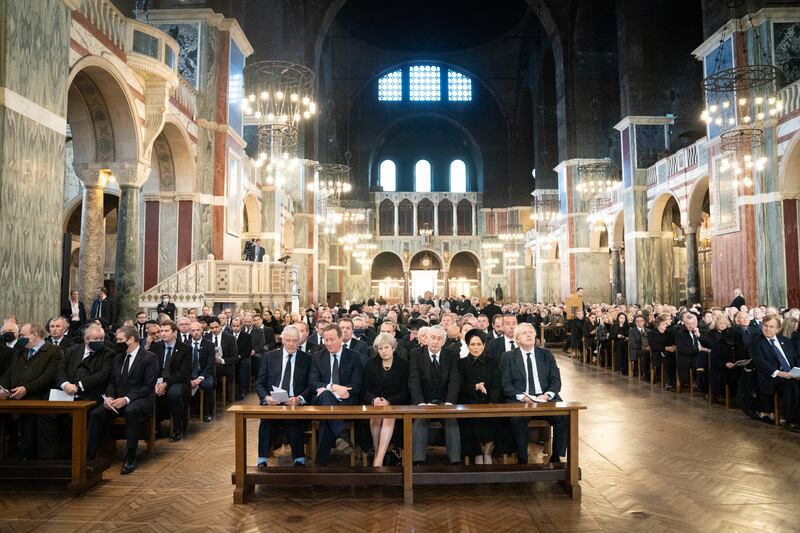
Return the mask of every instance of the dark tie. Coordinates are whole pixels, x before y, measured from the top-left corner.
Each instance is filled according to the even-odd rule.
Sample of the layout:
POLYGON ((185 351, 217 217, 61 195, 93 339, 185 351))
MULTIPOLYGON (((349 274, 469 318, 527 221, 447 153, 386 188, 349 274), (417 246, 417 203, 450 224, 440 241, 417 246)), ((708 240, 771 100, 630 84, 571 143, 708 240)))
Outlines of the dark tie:
POLYGON ((527 361, 527 367, 528 389, 528 394, 532 395, 536 395, 535 387, 535 383, 533 371, 533 362, 531 357, 531 353, 526 353, 527 361))
POLYGON ((219 347, 219 337, 215 335, 214 338, 214 343, 216 347, 219 347))
POLYGON ((27 359, 29 360, 35 355, 36 351, 36 350, 31 348, 28 351, 27 359))
MULTIPOLYGON (((290 387, 291 377, 291 363, 293 354, 288 354, 287 359, 281 383, 281 389, 282 389, 288 392, 290 387)), ((338 373, 338 367, 335 362, 334 367, 337 375, 338 373)), ((338 379, 338 374, 337 378, 338 379)))
POLYGON ((697 337, 693 334, 691 334, 692 336, 693 342, 693 346, 695 351, 698 351, 699 347, 698 345, 698 341, 697 337))
POLYGON ((167 346, 165 350, 164 360, 163 363, 162 368, 166 368, 167 364, 168 361, 171 356, 172 351, 172 347, 167 346))
POLYGON ((513 350, 516 348, 514 341, 512 341, 514 340, 510 341, 510 345, 512 351, 513 350))
POLYGON ((791 369, 787 358, 781 351, 778 346, 776 339, 771 339, 771 343, 776 356, 777 357, 781 367, 781 370, 788 373, 791 369))
POLYGON ((438 354, 434 354, 432 359, 433 375, 436 380, 439 380, 441 377, 441 373, 440 366, 438 360, 438 354))
POLYGON ((332 384, 338 385, 340 377, 339 374, 339 366, 338 355, 334 353, 334 361, 332 371, 332 384))
POLYGON ((119 381, 125 381, 127 378, 129 370, 129 366, 130 358, 131 357, 130 353, 127 353, 125 358, 123 362, 121 373, 121 380, 119 381))
POLYGON ((192 366, 195 376, 199 373, 199 344, 196 342, 193 343, 192 366))

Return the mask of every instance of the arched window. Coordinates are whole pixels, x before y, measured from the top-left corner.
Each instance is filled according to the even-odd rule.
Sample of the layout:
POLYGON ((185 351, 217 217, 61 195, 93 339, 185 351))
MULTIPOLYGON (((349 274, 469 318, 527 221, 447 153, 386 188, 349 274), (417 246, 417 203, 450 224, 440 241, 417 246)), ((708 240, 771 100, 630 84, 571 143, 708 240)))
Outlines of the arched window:
POLYGON ((410 200, 404 198, 398 206, 398 219, 399 235, 404 236, 409 236, 413 235, 413 206, 410 200))
POLYGON ((431 164, 426 160, 418 160, 415 166, 415 192, 430 192, 432 183, 431 176, 431 164))
POLYGON ((448 101, 472 101, 472 80, 466 76, 454 70, 448 69, 448 101))
POLYGON ((434 224, 434 206, 431 200, 424 198, 419 202, 418 207, 417 220, 418 228, 422 228, 426 225, 433 230, 434 224))
POLYGON ((440 101, 441 95, 440 67, 435 65, 414 65, 409 68, 409 100, 414 101, 440 101))
POLYGON ((470 201, 463 199, 457 204, 457 223, 458 235, 472 235, 473 233, 472 217, 473 207, 470 201))
POLYGON ((445 199, 438 204, 438 235, 453 235, 453 205, 451 201, 447 199, 445 199))
POLYGON ((379 175, 379 182, 384 192, 394 192, 397 190, 396 177, 396 164, 391 160, 385 160, 380 164, 379 175))
POLYGON ((394 215, 394 203, 387 199, 379 205, 379 233, 383 236, 389 236, 394 235, 394 228, 395 224, 394 215))
POLYGON ((466 166, 463 160, 457 159, 450 163, 450 192, 467 192, 467 187, 466 166))
POLYGON ((378 80, 378 97, 379 101, 402 101, 402 72, 400 68, 396 70, 388 73, 378 80))

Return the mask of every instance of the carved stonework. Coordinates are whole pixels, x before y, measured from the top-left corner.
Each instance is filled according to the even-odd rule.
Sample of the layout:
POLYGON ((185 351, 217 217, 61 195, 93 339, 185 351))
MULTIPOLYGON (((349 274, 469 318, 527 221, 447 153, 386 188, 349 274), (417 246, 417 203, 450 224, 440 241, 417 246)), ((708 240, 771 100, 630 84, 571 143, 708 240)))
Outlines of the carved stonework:
POLYGON ((228 290, 228 280, 229 282, 228 272, 227 268, 218 268, 217 273, 216 288, 217 292, 224 292, 228 290))
POLYGON ((88 109, 93 125, 95 137, 95 161, 107 163, 113 161, 115 157, 113 130, 109 112, 105 102, 98 88, 88 75, 82 71, 76 75, 73 83, 79 92, 88 109))
POLYGON ((238 268, 234 267, 232 270, 231 283, 231 292, 242 293, 247 292, 248 286, 247 280, 248 276, 247 269, 238 268))
POLYGON ((111 169, 118 182, 121 187, 128 186, 139 189, 146 182, 149 177, 151 169, 150 166, 140 163, 132 163, 125 162, 121 163, 116 163, 111 165, 111 169))
POLYGON ((160 180, 160 191, 169 192, 175 191, 176 186, 175 179, 175 174, 173 160, 169 144, 165 136, 162 134, 156 138, 154 145, 154 154, 158 165, 160 180))

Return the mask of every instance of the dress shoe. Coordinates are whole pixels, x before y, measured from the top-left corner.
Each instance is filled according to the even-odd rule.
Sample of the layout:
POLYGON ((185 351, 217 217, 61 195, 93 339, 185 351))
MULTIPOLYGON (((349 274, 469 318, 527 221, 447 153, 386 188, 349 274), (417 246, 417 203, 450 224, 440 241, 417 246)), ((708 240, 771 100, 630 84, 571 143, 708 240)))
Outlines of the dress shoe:
POLYGON ((121 475, 126 475, 130 474, 135 471, 136 467, 136 459, 130 459, 126 460, 121 469, 121 475))
POLYGON ((176 431, 171 434, 169 438, 171 442, 176 442, 182 439, 183 435, 183 433, 179 431, 176 431))
POLYGON ((339 453, 344 454, 350 454, 353 450, 352 445, 347 438, 340 437, 336 439, 336 448, 339 453))
POLYGON ((207 422, 205 423, 211 422, 212 418, 211 416, 204 416, 203 418, 203 422, 207 422))
POLYGON ((260 472, 266 472, 267 470, 267 463, 265 462, 261 462, 257 464, 257 470, 260 472))
POLYGON ((784 428, 788 430, 796 433, 800 433, 800 423, 795 421, 789 422, 788 421, 784 424, 784 428))

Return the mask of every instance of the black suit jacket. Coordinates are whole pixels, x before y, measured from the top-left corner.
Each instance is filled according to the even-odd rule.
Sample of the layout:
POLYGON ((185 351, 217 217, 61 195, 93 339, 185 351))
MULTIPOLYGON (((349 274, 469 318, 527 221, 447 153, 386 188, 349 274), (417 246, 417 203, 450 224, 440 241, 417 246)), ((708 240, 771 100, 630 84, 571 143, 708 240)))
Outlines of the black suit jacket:
POLYGON ((486 314, 489 319, 490 325, 494 316, 502 313, 501 308, 495 304, 489 304, 481 310, 483 314, 486 314))
POLYGON ((90 318, 94 319, 98 318, 98 313, 109 324, 114 323, 116 316, 115 306, 111 298, 107 297, 105 300, 95 299, 92 304, 90 318))
POLYGON ((350 350, 358 353, 361 361, 362 367, 370 357, 369 350, 369 346, 366 342, 351 338, 350 343, 350 350))
POLYGON ((0 378, 0 385, 9 390, 21 386, 26 387, 26 396, 22 399, 31 400, 48 400, 50 389, 54 387, 55 377, 59 367, 63 354, 61 349, 45 342, 30 360, 27 358, 28 348, 18 348, 13 352, 9 366, 0 378))
MULTIPOLYGON (((69 321, 72 322, 72 310, 71 303, 68 299, 62 306, 61 311, 61 315, 69 321)), ((83 301, 78 301, 78 308, 79 320, 81 325, 87 323, 87 315, 83 301)))
MULTIPOLYGON (((522 352, 519 347, 514 350, 503 354, 500 365, 501 385, 503 389, 503 394, 508 402, 518 401, 515 395, 527 392, 526 387, 526 378, 527 374, 522 352)), ((535 347, 533 352, 539 381, 543 393, 551 392, 555 394, 553 401, 560 401, 559 395, 561 387, 560 371, 552 352, 543 348, 535 347)))
MULTIPOLYGON (((343 347, 341 353, 339 360, 339 367, 340 385, 348 387, 351 387, 348 403, 356 403, 360 398, 362 383, 362 374, 363 370, 359 354, 343 347)), ((310 375, 311 386, 314 391, 320 388, 326 387, 331 381, 331 355, 327 350, 323 350, 312 355, 312 365, 310 375)))
POLYGON ((301 350, 309 354, 313 354, 325 348, 324 346, 314 343, 308 340, 303 344, 305 345, 300 347, 301 350))
MULTIPOLYGON (((222 333, 220 336, 220 343, 221 355, 226 366, 235 365, 238 361, 238 348, 236 339, 233 336, 222 333)), ((214 346, 216 352, 216 347, 214 344, 213 335, 208 334, 207 339, 214 346)))
POLYGON ((188 346, 180 342, 176 342, 173 350, 164 367, 164 357, 166 346, 165 342, 160 342, 154 343, 151 347, 151 351, 156 357, 160 371, 159 377, 163 378, 168 387, 175 384, 188 384, 191 378, 192 349, 188 346))
MULTIPOLYGON (((675 333, 675 340, 678 356, 696 358, 699 353, 694 347, 693 341, 688 331, 685 327, 677 327, 675 333)), ((698 348, 701 346, 705 346, 708 344, 708 340, 704 339, 702 335, 700 335, 698 341, 698 348)))
MULTIPOLYGON (((65 334, 62 338, 58 346, 65 351, 69 348, 75 345, 75 341, 67 335, 65 334)), ((44 340, 49 343, 53 345, 52 337, 53 336, 49 336, 44 340)))
POLYGON ((171 320, 175 320, 176 307, 174 303, 172 302, 165 304, 161 301, 157 306, 156 310, 159 315, 163 313, 170 317, 171 320))
POLYGON ((256 354, 261 355, 265 350, 265 338, 263 330, 254 326, 248 332, 243 329, 244 332, 250 335, 251 339, 251 343, 252 349, 256 354))
POLYGON ((0 377, 4 374, 6 370, 9 366, 13 355, 15 350, 7 345, 5 342, 0 342, 0 377))
POLYGON ((264 337, 264 346, 267 351, 274 349, 276 345, 276 341, 274 329, 271 326, 263 325, 261 329, 264 337))
POLYGON ((433 377, 433 366, 429 354, 428 347, 415 349, 410 356, 409 387, 412 404, 430 403, 435 400, 457 404, 460 387, 460 377, 458 367, 458 354, 448 350, 442 349, 439 355, 439 362, 441 377, 437 386, 433 377))
POLYGON ((122 367, 127 354, 123 353, 117 355, 108 385, 105 394, 110 398, 126 397, 132 402, 141 399, 153 401, 155 385, 160 373, 160 367, 155 354, 139 347, 137 354, 132 363, 126 377, 122 377, 122 367))
MULTIPOLYGON (((750 355, 756 367, 759 391, 762 394, 771 395, 774 393, 775 383, 785 378, 771 376, 777 370, 781 370, 781 366, 777 355, 767 339, 762 335, 752 341, 750 347, 750 355)), ((777 338, 791 368, 800 365, 800 359, 790 339, 779 335, 777 338)))
MULTIPOLYGON (((282 383, 283 349, 281 348, 266 353, 262 359, 259 374, 256 380, 256 390, 261 403, 265 402, 266 397, 270 395, 273 386, 280 388, 282 383)), ((299 350, 295 353, 294 370, 291 377, 294 396, 301 396, 306 404, 313 400, 314 392, 311 385, 310 376, 312 364, 312 356, 305 352, 299 350)))
POLYGON ((370 359, 364 367, 363 378, 362 403, 366 405, 372 405, 375 398, 382 397, 392 405, 401 405, 408 404, 410 399, 409 390, 409 376, 410 366, 407 360, 394 356, 391 369, 387 371, 383 369, 383 361, 378 357, 370 359))
MULTIPOLYGON (((202 376, 206 380, 213 380, 215 375, 215 348, 212 342, 205 338, 201 338, 199 348, 199 367, 198 377, 202 376)), ((187 345, 190 351, 190 378, 193 378, 193 369, 191 366, 191 358, 193 351, 194 338, 187 345)))
MULTIPOLYGON (((493 340, 489 343, 488 349, 486 355, 490 358, 495 360, 498 365, 501 361, 502 356, 506 351, 505 337, 504 335, 500 337, 493 340)), ((516 340, 515 345, 516 347, 516 340)))
POLYGON ((102 401, 101 396, 107 387, 117 353, 107 348, 97 352, 92 352, 84 359, 84 354, 86 350, 85 344, 77 344, 65 350, 55 380, 55 386, 60 388, 63 383, 67 382, 79 386, 79 390, 76 395, 76 399, 85 400, 102 401))
POLYGON ((237 352, 240 358, 250 358, 252 354, 252 337, 246 333, 242 330, 238 335, 238 338, 232 335, 237 343, 237 352))

